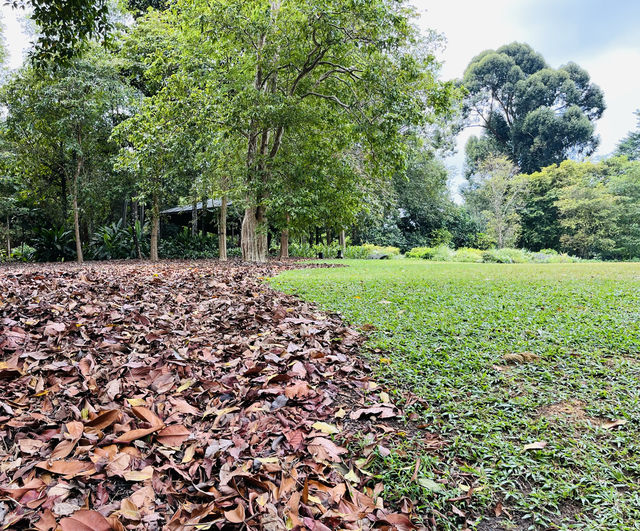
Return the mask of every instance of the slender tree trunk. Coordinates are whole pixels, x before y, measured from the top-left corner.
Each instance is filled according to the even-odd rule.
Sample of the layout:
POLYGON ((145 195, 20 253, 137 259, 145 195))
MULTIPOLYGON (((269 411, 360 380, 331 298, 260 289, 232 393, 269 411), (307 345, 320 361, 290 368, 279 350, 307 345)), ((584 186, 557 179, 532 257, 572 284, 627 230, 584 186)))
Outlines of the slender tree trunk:
POLYGON ((345 231, 346 230, 342 229, 339 234, 339 242, 340 246, 343 251, 343 254, 346 250, 346 238, 345 231))
POLYGON ((9 214, 7 214, 6 221, 6 228, 7 232, 6 239, 7 255, 7 259, 10 259, 12 250, 11 247, 11 242, 10 231, 11 227, 10 222, 10 218, 9 214))
POLYGON ((123 202, 122 222, 123 227, 127 226, 128 203, 128 199, 124 199, 123 202))
POLYGON ((198 233, 198 214, 197 205, 198 203, 196 199, 192 204, 192 210, 191 229, 191 233, 192 237, 196 237, 198 233))
POLYGON ((160 223, 159 206, 159 199, 157 195, 154 195, 153 199, 151 220, 152 224, 151 232, 150 251, 150 257, 151 261, 157 262, 159 260, 158 253, 158 244, 160 223))
POLYGON ((279 257, 281 260, 289 258, 289 227, 290 217, 288 213, 286 215, 286 223, 285 228, 281 231, 280 245, 280 250, 279 257))
POLYGON ((219 244, 219 261, 226 261, 227 259, 227 196, 223 195, 221 199, 221 204, 219 216, 218 230, 219 244))
POLYGON ((78 182, 83 166, 84 161, 83 156, 79 155, 77 160, 75 173, 73 179, 73 188, 72 192, 73 196, 73 204, 74 226, 75 238, 77 257, 77 262, 82 265, 83 261, 82 244, 80 234, 79 212, 78 203, 78 182))
POLYGON ((132 210, 133 232, 133 236, 135 251, 137 258, 141 260, 143 258, 142 256, 139 238, 138 237, 137 224, 138 226, 138 202, 133 200, 132 201, 132 210))

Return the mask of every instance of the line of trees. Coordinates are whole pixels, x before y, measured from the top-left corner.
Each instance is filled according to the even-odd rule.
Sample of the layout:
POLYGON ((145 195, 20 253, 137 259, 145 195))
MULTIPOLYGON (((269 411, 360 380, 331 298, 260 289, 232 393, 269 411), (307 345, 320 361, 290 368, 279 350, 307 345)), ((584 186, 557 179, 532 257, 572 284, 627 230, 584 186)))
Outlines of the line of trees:
POLYGON ((636 227, 639 133, 634 131, 621 141, 616 158, 596 163, 582 160, 596 149, 595 123, 605 110, 604 96, 585 71, 573 62, 554 70, 528 45, 516 42, 475 56, 459 83, 441 82, 435 54, 441 41, 434 34, 422 35, 416 28, 413 12, 405 1, 237 0, 130 0, 116 4, 75 0, 65 5, 27 0, 15 4, 30 5, 40 32, 29 61, 0 87, 0 218, 8 256, 18 242, 35 245, 40 259, 139 257, 179 256, 191 244, 198 256, 209 256, 213 248, 223 260, 237 251, 246 261, 264 261, 270 251, 287 258, 291 242, 368 243, 408 248, 443 244, 458 247, 520 246, 533 250, 549 248, 585 257, 638 258, 636 227), (482 133, 468 141, 462 206, 453 202, 448 185, 450 175, 440 155, 451 151, 456 133, 464 126, 478 126, 482 133), (191 231, 170 242, 160 238, 160 211, 177 204, 194 204, 191 231), (197 229, 204 226, 194 205, 213 197, 221 199, 215 239, 204 238, 197 229), (228 249, 227 216, 241 217, 239 249, 228 249))
MULTIPOLYGON (((453 84, 438 81, 438 66, 433 53, 437 42, 420 34, 413 23, 414 13, 402 2, 383 0, 365 2, 308 0, 304 1, 174 1, 170 7, 133 2, 134 23, 118 25, 116 16, 103 20, 101 10, 86 19, 100 33, 109 26, 112 45, 108 50, 81 40, 88 30, 67 42, 77 55, 66 54, 53 65, 45 62, 49 41, 41 37, 32 64, 26 65, 1 89, 0 102, 6 110, 2 123, 3 173, 21 181, 22 201, 30 212, 21 224, 60 226, 72 216, 76 260, 83 261, 83 247, 100 224, 114 219, 124 201, 137 214, 136 204, 146 204, 150 227, 150 259, 158 260, 160 210, 182 198, 222 197, 220 256, 226 258, 225 206, 230 200, 243 206, 241 247, 244 260, 265 261, 268 251, 268 234, 278 232, 282 256, 286 258, 289 234, 307 232, 314 225, 341 236, 373 202, 368 197, 392 189, 394 177, 405 172, 409 153, 419 140, 424 156, 434 157, 437 146, 428 138, 453 111, 459 92, 453 84)), ((35 10, 39 21, 51 30, 50 13, 35 10)))

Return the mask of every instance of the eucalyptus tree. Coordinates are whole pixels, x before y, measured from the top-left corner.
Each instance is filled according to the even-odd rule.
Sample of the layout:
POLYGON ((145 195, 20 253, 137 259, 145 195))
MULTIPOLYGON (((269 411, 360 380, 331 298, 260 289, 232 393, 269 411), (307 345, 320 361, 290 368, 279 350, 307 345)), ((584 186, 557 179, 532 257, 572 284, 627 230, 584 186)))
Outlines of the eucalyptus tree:
MULTIPOLYGON (((209 120, 234 145, 243 142, 242 182, 238 184, 246 206, 242 226, 242 250, 245 261, 263 261, 267 258, 268 204, 276 202, 278 174, 288 161, 303 155, 284 148, 291 138, 300 135, 310 123, 327 135, 348 135, 350 144, 361 154, 361 163, 369 176, 388 175, 403 163, 402 136, 407 125, 424 123, 434 116, 448 111, 457 92, 452 85, 438 82, 436 61, 412 23, 413 13, 403 1, 381 0, 362 2, 351 0, 259 0, 252 2, 236 0, 178 0, 165 15, 166 25, 178 32, 182 55, 175 72, 165 79, 162 94, 154 95, 180 107, 185 86, 200 95, 209 120)), ((154 64, 160 64, 166 59, 157 57, 154 64)))
POLYGON ((531 173, 551 164, 558 163, 572 155, 593 153, 598 144, 598 138, 594 133, 596 120, 601 117, 605 109, 603 93, 599 87, 591 82, 589 74, 575 63, 569 63, 557 69, 549 68, 543 57, 526 44, 512 43, 495 50, 487 50, 472 59, 465 72, 462 82, 468 93, 465 103, 471 125, 483 127, 484 133, 468 151, 468 165, 473 166, 487 151, 506 155, 526 173, 531 173))

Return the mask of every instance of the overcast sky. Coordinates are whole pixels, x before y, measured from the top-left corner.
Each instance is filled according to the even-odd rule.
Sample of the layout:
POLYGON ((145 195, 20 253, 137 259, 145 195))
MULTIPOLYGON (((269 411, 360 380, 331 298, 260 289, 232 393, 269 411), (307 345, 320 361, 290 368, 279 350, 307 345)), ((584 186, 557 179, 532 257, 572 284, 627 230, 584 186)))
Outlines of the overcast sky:
MULTIPOLYGON (((445 79, 460 78, 472 57, 486 49, 493 49, 514 41, 525 42, 541 53, 552 67, 558 67, 570 61, 576 62, 588 71, 593 81, 603 89, 607 108, 596 129, 602 141, 596 155, 606 155, 612 152, 621 138, 637 125, 633 112, 640 107, 640 0, 413 0, 421 13, 421 24, 444 34, 447 41, 446 49, 440 57, 444 62, 442 74, 445 79)), ((459 140, 459 154, 447 162, 460 173, 463 158, 462 149, 467 138, 479 130, 473 129, 464 132, 459 140)))
MULTIPOLYGON (((636 119, 632 112, 640 107, 640 0, 412 0, 421 13, 421 25, 444 34, 448 44, 440 57, 444 62, 442 77, 448 79, 461 77, 469 61, 482 50, 495 48, 514 41, 526 42, 543 55, 553 68, 571 61, 575 61, 589 72, 593 81, 603 88, 607 109, 596 127, 602 143, 596 155, 606 155, 612 152, 621 138, 630 130, 635 128, 636 119)), ((9 65, 14 68, 20 65, 23 52, 27 45, 17 13, 3 3, 1 7, 5 39, 10 51, 9 65)), ((459 154, 448 161, 448 165, 459 173, 463 161, 462 148, 467 137, 478 130, 465 131, 459 140, 459 154)))

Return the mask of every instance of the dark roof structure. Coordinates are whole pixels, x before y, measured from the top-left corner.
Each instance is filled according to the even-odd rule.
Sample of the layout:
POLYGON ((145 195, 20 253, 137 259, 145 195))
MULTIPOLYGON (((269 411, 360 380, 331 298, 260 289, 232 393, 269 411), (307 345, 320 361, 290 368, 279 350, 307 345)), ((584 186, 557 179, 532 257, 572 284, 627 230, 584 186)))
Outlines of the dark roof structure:
MULTIPOLYGON (((193 211, 193 205, 186 205, 184 206, 175 207, 162 211, 161 214, 181 214, 193 211)), ((214 208, 220 208, 222 203, 220 199, 208 199, 206 206, 207 210, 214 208)), ((198 202, 196 206, 196 210, 201 211, 204 203, 198 202)), ((230 206, 232 203, 230 200, 227 204, 230 206)))

